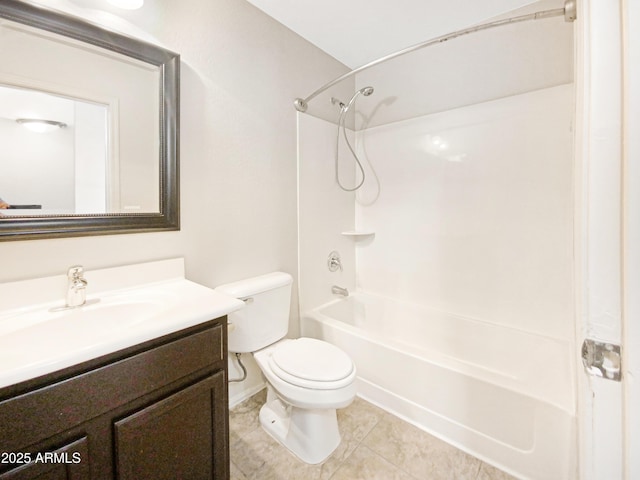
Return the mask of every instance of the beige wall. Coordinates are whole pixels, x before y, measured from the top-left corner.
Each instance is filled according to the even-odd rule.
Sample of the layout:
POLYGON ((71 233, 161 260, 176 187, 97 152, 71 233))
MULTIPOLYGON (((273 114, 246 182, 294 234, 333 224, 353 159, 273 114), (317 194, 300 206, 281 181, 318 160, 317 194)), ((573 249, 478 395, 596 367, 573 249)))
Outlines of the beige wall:
MULTIPOLYGON (((130 20, 119 22, 120 28, 138 36, 157 39, 158 43, 181 54, 181 196, 182 230, 177 232, 136 234, 48 240, 0 242, 0 282, 62 273, 70 265, 78 263, 90 269, 179 256, 186 257, 187 278, 211 286, 280 269, 297 276, 296 133, 296 112, 292 105, 294 97, 307 95, 322 84, 346 71, 344 66, 243 0, 193 0, 182 2, 171 0, 149 0, 140 12, 118 14, 130 20)), ((293 302, 290 333, 296 335, 298 327, 297 300, 293 302)))

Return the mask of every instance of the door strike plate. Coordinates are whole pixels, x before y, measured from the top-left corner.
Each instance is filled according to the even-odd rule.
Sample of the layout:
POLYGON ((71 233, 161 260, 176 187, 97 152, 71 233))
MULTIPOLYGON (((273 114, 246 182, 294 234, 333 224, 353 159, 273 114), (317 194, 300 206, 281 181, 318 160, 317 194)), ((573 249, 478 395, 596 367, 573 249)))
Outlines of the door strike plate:
POLYGON ((621 381, 621 349, 620 345, 602 342, 591 339, 585 339, 582 345, 582 359, 586 372, 592 375, 616 381, 621 381))

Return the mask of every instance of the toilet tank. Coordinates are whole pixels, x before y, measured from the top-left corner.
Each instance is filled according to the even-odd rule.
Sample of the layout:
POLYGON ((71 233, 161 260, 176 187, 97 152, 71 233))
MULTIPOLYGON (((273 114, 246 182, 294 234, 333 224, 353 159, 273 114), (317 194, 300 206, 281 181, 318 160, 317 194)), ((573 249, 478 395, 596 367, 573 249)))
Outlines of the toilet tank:
POLYGON ((282 272, 275 272, 219 286, 214 290, 245 301, 245 307, 228 315, 229 326, 228 343, 228 351, 235 353, 255 352, 285 337, 288 331, 292 278, 289 274, 282 272))

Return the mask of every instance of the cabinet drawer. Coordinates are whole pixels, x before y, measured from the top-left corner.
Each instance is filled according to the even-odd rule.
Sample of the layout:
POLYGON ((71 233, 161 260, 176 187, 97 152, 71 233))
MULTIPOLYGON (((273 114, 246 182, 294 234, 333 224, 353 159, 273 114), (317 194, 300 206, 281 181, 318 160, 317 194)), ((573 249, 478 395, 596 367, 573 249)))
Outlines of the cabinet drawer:
POLYGON ((4 473, 0 475, 0 480, 47 480, 51 479, 60 480, 84 480, 90 478, 90 468, 87 437, 84 437, 52 452, 46 452, 51 455, 55 455, 55 460, 51 459, 38 459, 36 455, 32 455, 32 463, 26 464, 4 473))
POLYGON ((222 325, 217 325, 211 328, 151 349, 63 381, 23 394, 0 403, 0 451, 15 451, 89 420, 197 371, 214 365, 224 359, 222 325))

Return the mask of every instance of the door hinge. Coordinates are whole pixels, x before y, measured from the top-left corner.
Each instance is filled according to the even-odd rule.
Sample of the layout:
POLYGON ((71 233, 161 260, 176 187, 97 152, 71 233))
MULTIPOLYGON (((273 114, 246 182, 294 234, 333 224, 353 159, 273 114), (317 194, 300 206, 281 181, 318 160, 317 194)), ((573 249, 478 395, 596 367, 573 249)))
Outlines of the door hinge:
POLYGON ((582 359, 586 372, 592 375, 616 381, 621 381, 621 373, 622 369, 621 360, 621 349, 620 345, 602 342, 591 339, 585 339, 582 345, 582 359))

